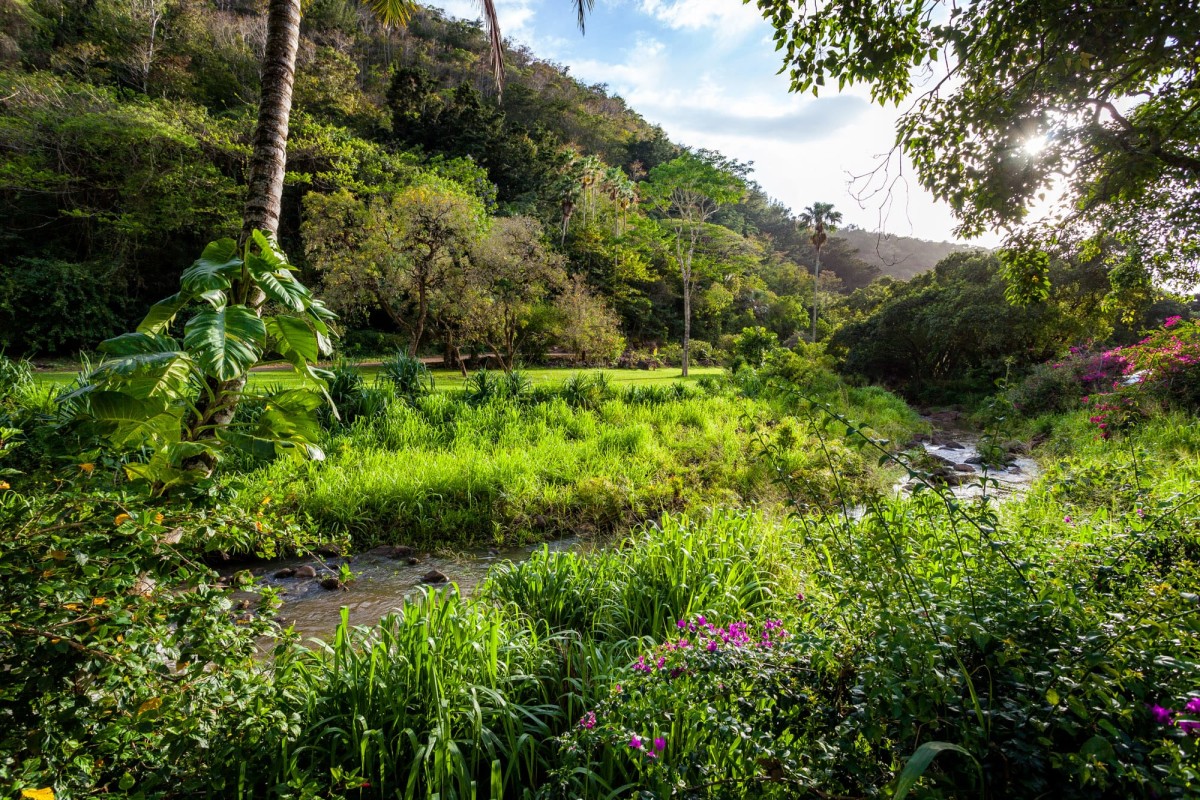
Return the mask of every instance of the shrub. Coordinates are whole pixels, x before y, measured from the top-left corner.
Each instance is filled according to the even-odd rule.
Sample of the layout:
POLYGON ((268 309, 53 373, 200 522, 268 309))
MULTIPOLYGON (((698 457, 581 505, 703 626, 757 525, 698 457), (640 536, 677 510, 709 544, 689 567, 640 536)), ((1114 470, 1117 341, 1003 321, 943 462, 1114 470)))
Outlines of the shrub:
POLYGON ((402 351, 398 351, 381 365, 379 379, 390 384, 397 396, 404 399, 411 404, 434 391, 434 377, 422 361, 402 351))

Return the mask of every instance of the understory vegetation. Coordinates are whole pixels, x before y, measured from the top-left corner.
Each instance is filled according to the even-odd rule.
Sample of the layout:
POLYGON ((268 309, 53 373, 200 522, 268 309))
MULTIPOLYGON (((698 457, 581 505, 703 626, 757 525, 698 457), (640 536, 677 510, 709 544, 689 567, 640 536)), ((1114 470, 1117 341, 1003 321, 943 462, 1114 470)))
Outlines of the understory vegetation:
MULTIPOLYGON (((211 572, 187 556, 220 520, 198 509, 157 511, 119 493, 5 494, 6 623, 11 649, 4 684, 3 776, 19 788, 53 785, 64 797, 107 789, 145 796, 186 792, 223 796, 603 797, 637 790, 657 797, 802 796, 811 789, 838 796, 875 796, 914 784, 927 796, 1192 796, 1198 783, 1200 614, 1194 589, 1200 576, 1200 434, 1184 412, 1160 412, 1114 439, 1099 438, 1086 410, 1019 421, 1027 432, 1040 432, 1047 473, 1025 497, 1005 504, 958 500, 933 486, 901 500, 866 485, 845 490, 866 509, 859 519, 826 512, 803 485, 817 472, 797 469, 768 427, 757 432, 759 468, 773 472, 795 512, 670 510, 592 554, 542 550, 526 562, 497 568, 471 600, 450 589, 428 589, 372 628, 339 627, 326 644, 302 645, 269 625, 275 593, 263 593, 261 613, 238 614, 211 572), (276 640, 270 660, 255 658, 257 636, 276 640)), ((773 399, 790 405, 803 435, 861 459, 880 442, 838 413, 787 390, 773 399)), ((559 397, 526 407, 489 404, 458 409, 478 429, 477 409, 545 425, 546 415, 592 420, 559 397)), ((656 418, 676 423, 720 395, 641 407, 612 399, 601 406, 650 426, 656 418)), ((396 425, 389 413, 375 437, 396 425)), ((402 405, 401 422, 421 408, 402 405)))

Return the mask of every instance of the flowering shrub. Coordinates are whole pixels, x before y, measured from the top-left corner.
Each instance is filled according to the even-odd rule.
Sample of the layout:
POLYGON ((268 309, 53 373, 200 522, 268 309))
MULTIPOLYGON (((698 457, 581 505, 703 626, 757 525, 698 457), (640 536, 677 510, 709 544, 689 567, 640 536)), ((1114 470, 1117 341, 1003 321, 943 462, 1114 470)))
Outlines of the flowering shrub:
POLYGON ((708 796, 699 788, 722 786, 715 796, 794 796, 802 777, 797 745, 814 721, 824 719, 819 701, 806 690, 806 678, 813 673, 781 620, 737 621, 721 626, 701 616, 677 622, 677 632, 640 656, 615 682, 608 698, 580 719, 574 729, 560 738, 560 767, 553 773, 545 791, 553 796, 599 796, 601 788, 635 784, 650 792, 649 796, 708 796))
POLYGON ((1145 415, 1145 407, 1151 404, 1188 410, 1200 409, 1200 322, 1184 322, 1180 316, 1167 318, 1162 328, 1156 330, 1136 344, 1111 352, 1126 363, 1123 379, 1111 381, 1106 390, 1083 399, 1095 413, 1088 419, 1099 429, 1101 437, 1107 439, 1116 431, 1127 430, 1145 415))
POLYGON ((1085 347, 1072 347, 1066 357, 1034 367, 1021 383, 1010 391, 1009 396, 1016 408, 1027 414, 1034 414, 1075 409, 1081 396, 1110 389, 1113 383, 1121 380, 1132 370, 1132 366, 1119 350, 1095 352, 1085 347))

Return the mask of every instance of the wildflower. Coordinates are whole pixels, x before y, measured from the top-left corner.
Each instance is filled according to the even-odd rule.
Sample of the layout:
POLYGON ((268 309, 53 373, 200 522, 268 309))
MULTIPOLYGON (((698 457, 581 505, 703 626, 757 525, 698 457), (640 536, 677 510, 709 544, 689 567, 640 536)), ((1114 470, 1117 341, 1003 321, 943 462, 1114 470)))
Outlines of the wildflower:
POLYGON ((635 734, 630 738, 629 747, 639 750, 643 748, 643 743, 639 736, 635 734))
POLYGON ((683 619, 679 619, 677 622, 677 627, 682 630, 687 629, 687 622, 683 619))
POLYGON ((268 494, 268 496, 264 496, 264 497, 261 502, 263 506, 267 505, 271 502, 271 498, 268 494))
POLYGON ((156 524, 160 524, 164 521, 165 517, 162 513, 156 513, 154 520, 156 524))
POLYGON ((0 479, 0 490, 7 490, 11 488, 9 483, 0 479))
POLYGON ((1145 518, 1145 509, 1140 507, 1136 509, 1136 513, 1139 517, 1140 518, 1145 518))
POLYGON ((1178 315, 1174 315, 1167 318, 1164 322, 1164 328, 1168 328, 1172 327, 1176 325, 1182 321, 1182 317, 1178 315))
POLYGON ((1071 516, 1068 515, 1063 518, 1064 523, 1071 524, 1072 520, 1071 516))
POLYGON ((1166 725, 1171 724, 1174 711, 1159 705, 1149 705, 1151 715, 1155 722, 1166 725))
POLYGON ((666 746, 665 738, 661 737, 656 737, 653 741, 652 745, 656 753, 660 753, 664 751, 666 746))
POLYGON ((115 525, 119 526, 125 522, 132 519, 131 515, 127 513, 121 513, 114 518, 115 525))
POLYGON ((1200 721, 1184 720, 1180 720, 1177 725, 1184 733, 1200 735, 1200 721))
POLYGON ((705 616, 702 615, 697 617, 697 624, 703 626, 707 624, 707 621, 705 616))
POLYGON ((800 602, 804 602, 805 600, 805 596, 803 592, 798 592, 796 596, 796 599, 800 602))
POLYGON ((1200 713, 1200 697, 1192 697, 1187 703, 1184 708, 1185 711, 1189 713, 1200 713))
POLYGON ((94 463, 88 462, 79 465, 79 469, 86 474, 90 474, 94 471, 95 467, 94 463))
POLYGON ((578 724, 580 727, 591 730, 595 727, 597 720, 596 716, 594 712, 589 712, 580 718, 578 724))

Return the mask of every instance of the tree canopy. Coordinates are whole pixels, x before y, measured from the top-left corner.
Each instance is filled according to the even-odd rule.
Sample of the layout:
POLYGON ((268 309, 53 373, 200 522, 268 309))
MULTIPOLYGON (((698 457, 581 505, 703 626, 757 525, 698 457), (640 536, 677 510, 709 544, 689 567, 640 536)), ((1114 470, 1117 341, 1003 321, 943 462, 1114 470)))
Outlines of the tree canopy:
POLYGON ((864 4, 855 0, 797 4, 784 0, 758 0, 757 5, 773 26, 793 90, 821 92, 827 84, 869 83, 874 99, 882 103, 912 102, 897 124, 897 145, 913 162, 922 185, 952 206, 960 221, 957 232, 969 238, 989 230, 1005 230, 1014 246, 1052 246, 1068 251, 1103 248, 1115 263, 1130 263, 1164 277, 1194 276, 1200 266, 1200 250, 1195 235, 1200 223, 1200 111, 1195 53, 1200 49, 1200 7, 1193 3, 1161 2, 1120 3, 1068 0, 956 3, 922 0, 864 4), (1039 225, 1035 208, 1061 192, 1061 208, 1039 225))

